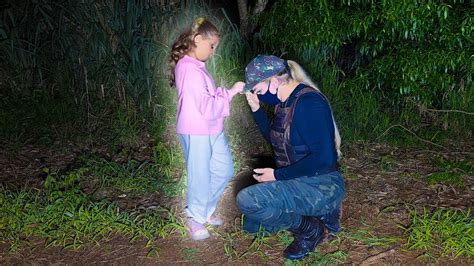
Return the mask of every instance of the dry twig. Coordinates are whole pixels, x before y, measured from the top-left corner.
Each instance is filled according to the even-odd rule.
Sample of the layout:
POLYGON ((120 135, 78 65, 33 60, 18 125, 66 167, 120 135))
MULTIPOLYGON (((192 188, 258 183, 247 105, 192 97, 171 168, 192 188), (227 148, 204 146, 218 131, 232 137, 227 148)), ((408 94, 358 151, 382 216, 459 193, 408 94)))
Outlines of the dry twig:
POLYGON ((380 253, 376 255, 371 256, 367 258, 363 261, 362 260, 361 265, 368 265, 375 261, 387 256, 391 255, 391 254, 395 253, 395 251, 394 249, 390 249, 390 250, 380 253))
POLYGON ((426 143, 439 147, 447 151, 450 151, 445 147, 443 146, 430 141, 424 139, 420 137, 415 133, 407 128, 399 124, 396 124, 391 126, 386 130, 378 137, 375 139, 377 140, 381 138, 383 136, 390 130, 393 128, 398 127, 399 127, 410 133, 416 137, 419 140, 426 143))

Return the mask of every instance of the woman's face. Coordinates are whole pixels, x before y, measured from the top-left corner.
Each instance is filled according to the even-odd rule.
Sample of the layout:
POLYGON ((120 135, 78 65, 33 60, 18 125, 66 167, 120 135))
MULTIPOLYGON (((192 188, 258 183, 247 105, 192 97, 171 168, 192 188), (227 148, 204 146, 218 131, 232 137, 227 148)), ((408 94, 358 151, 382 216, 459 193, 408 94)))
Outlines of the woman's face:
POLYGON ((259 100, 273 106, 279 103, 281 101, 280 100, 277 95, 278 89, 278 80, 274 78, 271 78, 270 80, 264 81, 258 83, 253 87, 252 92, 258 96, 259 100))
POLYGON ((261 95, 265 94, 268 91, 271 84, 271 81, 269 80, 267 81, 263 81, 256 84, 252 89, 252 91, 254 94, 261 95))
POLYGON ((214 53, 220 39, 218 36, 214 35, 208 36, 210 37, 205 37, 202 35, 197 35, 194 39, 194 41, 195 47, 192 48, 190 52, 190 56, 194 57, 194 58, 203 62, 207 61, 214 53))
POLYGON ((253 87, 252 92, 259 95, 263 95, 264 94, 268 91, 273 94, 277 94, 278 82, 278 81, 276 78, 272 77, 272 78, 265 81, 262 81, 258 83, 253 87))

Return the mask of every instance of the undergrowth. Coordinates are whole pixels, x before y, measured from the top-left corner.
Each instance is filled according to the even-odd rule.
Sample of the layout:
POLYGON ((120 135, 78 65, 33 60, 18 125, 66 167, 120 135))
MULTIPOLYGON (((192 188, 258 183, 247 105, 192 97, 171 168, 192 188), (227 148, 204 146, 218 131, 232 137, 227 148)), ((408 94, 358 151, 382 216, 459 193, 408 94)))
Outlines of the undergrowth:
POLYGON ((16 191, 6 187, 0 187, 0 210, 2 214, 0 221, 0 235, 3 243, 8 245, 10 251, 17 251, 23 240, 32 237, 44 237, 46 247, 55 246, 77 249, 88 243, 99 242, 116 233, 126 236, 132 241, 141 238, 146 240, 146 247, 152 247, 157 237, 166 237, 176 232, 184 233, 184 229, 179 219, 169 210, 162 208, 158 208, 144 212, 134 211, 128 212, 120 210, 114 203, 103 201, 92 201, 86 194, 82 192, 77 184, 79 175, 74 173, 56 178, 48 177, 44 183, 44 190, 30 189, 23 189, 16 191))
POLYGON ((474 255, 474 222, 469 208, 467 211, 444 209, 438 209, 433 212, 429 212, 425 207, 422 213, 417 212, 414 208, 409 210, 409 218, 411 222, 407 227, 404 227, 405 235, 407 240, 406 247, 409 250, 417 250, 422 251, 425 256, 447 257, 452 256, 454 257, 465 256, 471 259, 474 255))

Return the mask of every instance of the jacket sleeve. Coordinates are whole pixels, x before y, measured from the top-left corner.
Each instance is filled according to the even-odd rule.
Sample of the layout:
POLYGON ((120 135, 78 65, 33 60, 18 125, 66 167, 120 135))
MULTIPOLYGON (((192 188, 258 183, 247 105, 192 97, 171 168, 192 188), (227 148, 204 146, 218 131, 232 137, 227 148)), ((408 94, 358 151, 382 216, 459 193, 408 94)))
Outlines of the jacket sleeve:
POLYGON ((207 88, 201 93, 200 106, 200 111, 203 116, 208 120, 212 120, 223 117, 229 116, 230 112, 230 102, 234 96, 228 89, 219 87, 212 91, 207 88))
POLYGON ((197 109, 202 116, 207 120, 213 120, 225 117, 230 114, 230 102, 234 94, 225 88, 215 88, 213 82, 207 82, 206 74, 197 68, 190 66, 183 69, 182 83, 183 82, 182 88, 185 88, 184 93, 189 93, 189 96, 193 98, 192 101, 197 104, 197 109))
POLYGON ((270 123, 266 114, 262 109, 263 108, 260 108, 256 111, 251 113, 258 127, 260 132, 264 138, 267 142, 268 143, 270 143, 270 123))

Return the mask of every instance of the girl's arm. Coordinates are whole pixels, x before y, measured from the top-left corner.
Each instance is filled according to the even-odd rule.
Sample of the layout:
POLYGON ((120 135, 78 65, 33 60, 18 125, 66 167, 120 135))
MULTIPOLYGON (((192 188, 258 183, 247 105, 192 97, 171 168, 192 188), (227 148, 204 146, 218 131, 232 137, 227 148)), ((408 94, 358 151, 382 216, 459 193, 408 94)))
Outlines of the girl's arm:
POLYGON ((228 116, 230 112, 230 102, 235 95, 243 90, 245 83, 241 82, 236 82, 231 89, 224 88, 218 87, 211 93, 209 89, 201 95, 201 112, 205 118, 210 120, 226 116, 228 116))
POLYGON ((179 74, 177 74, 177 81, 181 81, 181 87, 183 90, 184 97, 189 99, 192 102, 187 104, 192 104, 196 105, 196 109, 203 118, 209 120, 214 120, 228 116, 230 112, 230 101, 236 92, 222 88, 213 88, 207 80, 211 78, 206 76, 206 74, 200 69, 192 65, 184 65, 179 74))

